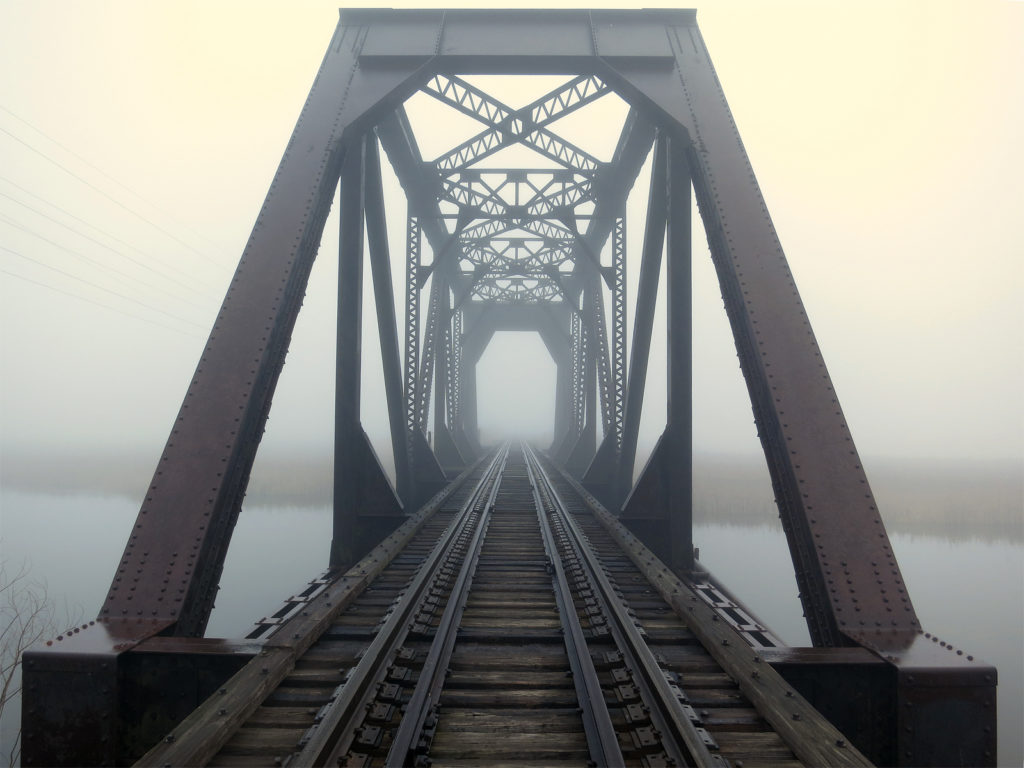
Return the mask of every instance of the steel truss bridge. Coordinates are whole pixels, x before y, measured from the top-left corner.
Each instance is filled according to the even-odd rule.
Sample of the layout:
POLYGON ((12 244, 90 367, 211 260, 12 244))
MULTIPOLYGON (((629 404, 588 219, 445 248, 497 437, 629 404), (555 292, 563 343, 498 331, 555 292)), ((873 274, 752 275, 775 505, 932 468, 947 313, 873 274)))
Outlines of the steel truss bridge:
POLYGON ((992 765, 995 759, 995 670, 921 629, 807 316, 692 11, 439 11, 344 10, 222 305, 98 617, 24 655, 24 765, 411 765, 526 764, 669 765, 992 765), (203 638, 231 537, 332 199, 341 184, 333 538, 327 570, 241 639, 203 638), (696 196, 788 542, 813 648, 788 648, 694 559, 691 535, 691 195, 696 196), (476 366, 496 331, 536 331, 557 366, 555 441, 542 452, 519 444, 484 449, 478 438, 476 366), (396 480, 385 474, 360 421, 363 260, 371 269, 396 480), (662 263, 668 326, 668 404, 665 431, 634 485, 637 442, 662 263), (427 97, 479 124, 477 132, 432 159, 423 158, 406 106, 412 96, 427 97), (629 106, 613 152, 604 157, 565 136, 562 119, 611 96, 629 106), (494 75, 559 75, 558 85, 526 105, 511 105, 479 84, 494 75), (386 214, 405 219, 405 340, 397 329, 386 214), (650 178, 640 253, 626 254, 626 202, 645 162, 650 178), (382 181, 381 147, 405 191, 406 209, 389 210, 382 181), (626 262, 640 270, 630 343, 627 348, 626 262))

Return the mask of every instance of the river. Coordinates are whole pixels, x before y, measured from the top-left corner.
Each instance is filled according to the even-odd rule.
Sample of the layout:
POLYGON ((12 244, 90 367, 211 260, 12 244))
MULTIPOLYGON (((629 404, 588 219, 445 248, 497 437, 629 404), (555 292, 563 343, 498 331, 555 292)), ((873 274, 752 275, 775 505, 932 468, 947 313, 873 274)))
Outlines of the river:
MULTIPOLYGON (((890 537, 923 627, 997 667, 999 672, 999 766, 1020 766, 1024 757, 1020 724, 1024 722, 1022 676, 1024 652, 1024 545, 1019 538, 1005 540, 896 532, 890 537)), ((0 497, 3 554, 14 564, 27 563, 34 577, 46 579, 49 598, 58 608, 90 618, 97 612, 137 510, 136 503, 124 495, 37 492, 4 488, 0 497)), ((256 505, 246 507, 236 529, 221 583, 222 589, 208 630, 209 636, 237 636, 315 576, 315 564, 326 562, 330 538, 330 514, 328 506, 256 505)), ((700 524, 695 527, 694 538, 702 563, 712 571, 784 640, 793 645, 809 644, 782 529, 770 524, 700 524)), ((9 745, 16 722, 15 710, 5 712, 1 742, 9 745)))

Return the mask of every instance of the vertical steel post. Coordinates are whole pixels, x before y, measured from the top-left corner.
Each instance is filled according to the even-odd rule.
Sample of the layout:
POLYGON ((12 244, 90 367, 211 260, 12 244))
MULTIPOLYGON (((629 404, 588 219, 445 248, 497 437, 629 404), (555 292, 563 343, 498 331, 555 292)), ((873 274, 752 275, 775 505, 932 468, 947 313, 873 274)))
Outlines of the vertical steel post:
POLYGON ((626 375, 626 258, 625 249, 626 223, 624 215, 619 215, 616 220, 613 231, 612 244, 612 369, 611 374, 612 420, 616 458, 620 455, 622 444, 625 401, 626 375))
POLYGON ((599 271, 599 265, 596 265, 590 280, 589 300, 592 337, 597 342, 591 353, 596 356, 596 367, 595 372, 601 410, 602 440, 614 431, 613 387, 609 361, 611 341, 605 317, 603 290, 604 283, 599 271))
POLYGON ((405 390, 406 450, 409 457, 411 478, 416 476, 416 469, 414 460, 413 433, 420 429, 418 410, 419 342, 419 299, 420 291, 419 280, 421 233, 417 217, 409 215, 407 219, 406 256, 405 349, 405 390))
POLYGON ((582 430, 583 420, 583 362, 584 358, 583 347, 583 332, 578 313, 574 311, 571 315, 572 361, 572 419, 573 437, 578 436, 582 430))
POLYGON ((447 405, 450 399, 448 389, 450 372, 451 304, 450 290, 437 268, 434 269, 434 280, 438 282, 437 326, 435 331, 434 374, 434 418, 435 452, 436 452, 436 437, 442 429, 448 427, 448 418, 447 405))
POLYGON ((461 380, 460 376, 462 344, 462 311, 459 307, 453 311, 448 350, 448 416, 449 428, 453 433, 459 429, 460 423, 460 398, 461 380))
POLYGON ((556 363, 555 414, 553 436, 553 447, 557 447, 571 429, 573 425, 572 398, 572 351, 570 347, 556 363))
POLYGON ((374 291, 385 392, 398 490, 403 502, 409 504, 412 499, 410 465, 404 421, 402 389, 402 377, 386 221, 379 155, 376 136, 370 133, 365 140, 365 209, 366 229, 374 291))
POLYGON ((461 360, 460 369, 461 384, 460 389, 460 416, 463 431, 472 448, 478 452, 480 448, 480 441, 478 419, 477 382, 477 366, 476 361, 465 357, 461 360))
POLYGON ((333 535, 330 554, 331 567, 346 565, 352 560, 358 505, 358 490, 359 486, 357 446, 361 445, 360 404, 363 227, 365 147, 362 139, 348 148, 341 173, 336 366, 333 535))
POLYGON ((438 331, 440 294, 441 290, 440 278, 435 268, 431 282, 430 297, 421 352, 420 371, 417 386, 417 420, 420 430, 425 433, 428 428, 431 395, 433 383, 436 358, 436 336, 438 331))
POLYGON ((623 446, 620 454, 616 492, 620 502, 625 499, 632 487, 635 458, 646 380, 665 233, 667 167, 664 138, 658 137, 654 152, 637 296, 623 420, 623 446))
POLYGON ((669 140, 669 155, 667 237, 668 241, 666 270, 667 290, 668 347, 667 426, 670 471, 668 475, 668 510, 671 567, 676 570, 691 570, 693 566, 692 523, 692 300, 691 277, 691 182, 686 156, 675 140, 669 140))
POLYGON ((577 455, 585 457, 581 472, 588 465, 596 450, 596 430, 598 415, 598 358, 600 347, 594 327, 595 323, 588 323, 585 318, 589 309, 595 305, 592 292, 600 290, 600 285, 594 280, 584 289, 583 318, 580 323, 583 342, 581 346, 584 355, 582 371, 583 395, 582 401, 583 421, 580 440, 577 446, 577 455))

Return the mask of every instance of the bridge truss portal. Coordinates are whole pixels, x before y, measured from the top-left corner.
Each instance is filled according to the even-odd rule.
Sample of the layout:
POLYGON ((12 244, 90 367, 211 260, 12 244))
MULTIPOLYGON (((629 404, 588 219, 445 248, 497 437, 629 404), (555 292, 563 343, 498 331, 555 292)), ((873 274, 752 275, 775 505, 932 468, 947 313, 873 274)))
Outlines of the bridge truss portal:
MULTIPOLYGON (((230 670, 203 639, 230 540, 332 199, 341 184, 332 574, 345 573, 481 455, 476 405, 476 365, 496 332, 521 329, 538 333, 557 367, 554 458, 680 577, 692 576, 690 280, 691 202, 696 195, 785 531, 815 652, 791 656, 792 675, 846 681, 857 666, 843 664, 843 650, 864 649, 885 662, 884 684, 895 702, 884 724, 887 755, 900 764, 945 763, 933 734, 954 729, 977 765, 994 755, 994 671, 935 644, 922 631, 802 302, 692 11, 422 11, 344 10, 231 283, 96 622, 27 658, 25 764, 124 762, 188 713, 169 705, 152 723, 127 726, 117 714, 126 689, 143 685, 133 650, 166 644, 168 657, 190 656, 189 673, 214 679, 230 670), (363 272, 366 259, 372 274, 396 482, 386 476, 359 421, 363 272), (633 479, 657 294, 664 265, 668 326, 668 404, 665 430, 637 483, 633 479), (423 158, 405 105, 412 96, 428 97, 478 123, 477 132, 433 158, 423 158), (603 159, 565 137, 559 121, 609 96, 629 105, 613 153, 603 159), (523 106, 503 102, 476 75, 559 75, 558 84, 523 106), (386 216, 406 222, 404 339, 396 321, 386 216), (626 253, 626 201, 645 162, 652 164, 641 250, 626 253), (407 196, 404 210, 388 210, 381 175, 382 149, 407 196), (639 272, 631 340, 627 346, 626 268, 639 272), (53 705, 58 691, 73 705, 53 705)), ((815 702, 825 712, 842 710, 841 694, 819 690, 815 702)))

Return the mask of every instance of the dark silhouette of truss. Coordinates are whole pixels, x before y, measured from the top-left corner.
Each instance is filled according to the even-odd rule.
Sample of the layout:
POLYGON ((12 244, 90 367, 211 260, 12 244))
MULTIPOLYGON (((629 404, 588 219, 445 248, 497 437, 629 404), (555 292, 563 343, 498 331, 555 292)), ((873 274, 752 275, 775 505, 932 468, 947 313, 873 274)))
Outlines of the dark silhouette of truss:
MULTIPOLYGON (((787 538, 811 638, 818 648, 866 647, 891 662, 899 706, 890 714, 901 760, 919 760, 928 750, 914 730, 948 722, 943 707, 960 707, 966 723, 988 722, 981 703, 991 700, 994 682, 924 638, 855 446, 762 195, 691 11, 420 11, 344 10, 198 364, 98 619, 110 641, 94 658, 112 658, 153 635, 200 637, 209 619, 226 553, 334 193, 340 183, 340 224, 333 567, 340 570, 355 562, 479 453, 475 368, 495 331, 537 331, 557 366, 554 456, 679 574, 694 568, 691 533, 690 248, 692 195, 696 196, 787 538), (392 487, 359 422, 363 265, 371 268, 396 477, 392 487), (668 325, 668 404, 665 431, 635 486, 633 480, 657 291, 664 260, 668 325), (416 93, 478 122, 480 131, 431 158, 422 157, 404 105, 416 93), (560 134, 559 120, 613 94, 629 106, 611 159, 600 159, 560 134), (405 339, 396 324, 379 150, 383 149, 406 195, 405 230, 405 339), (625 204, 643 163, 652 166, 638 268, 638 290, 627 351, 625 204), (513 107, 472 82, 478 74, 560 74, 562 83, 525 106, 513 107), (529 164, 502 164, 512 149, 529 164)), ((83 708, 77 729, 100 731, 97 706, 83 708)), ((994 748, 993 731, 971 742, 973 759, 994 748)), ((25 755, 52 757, 30 736, 25 755)))

